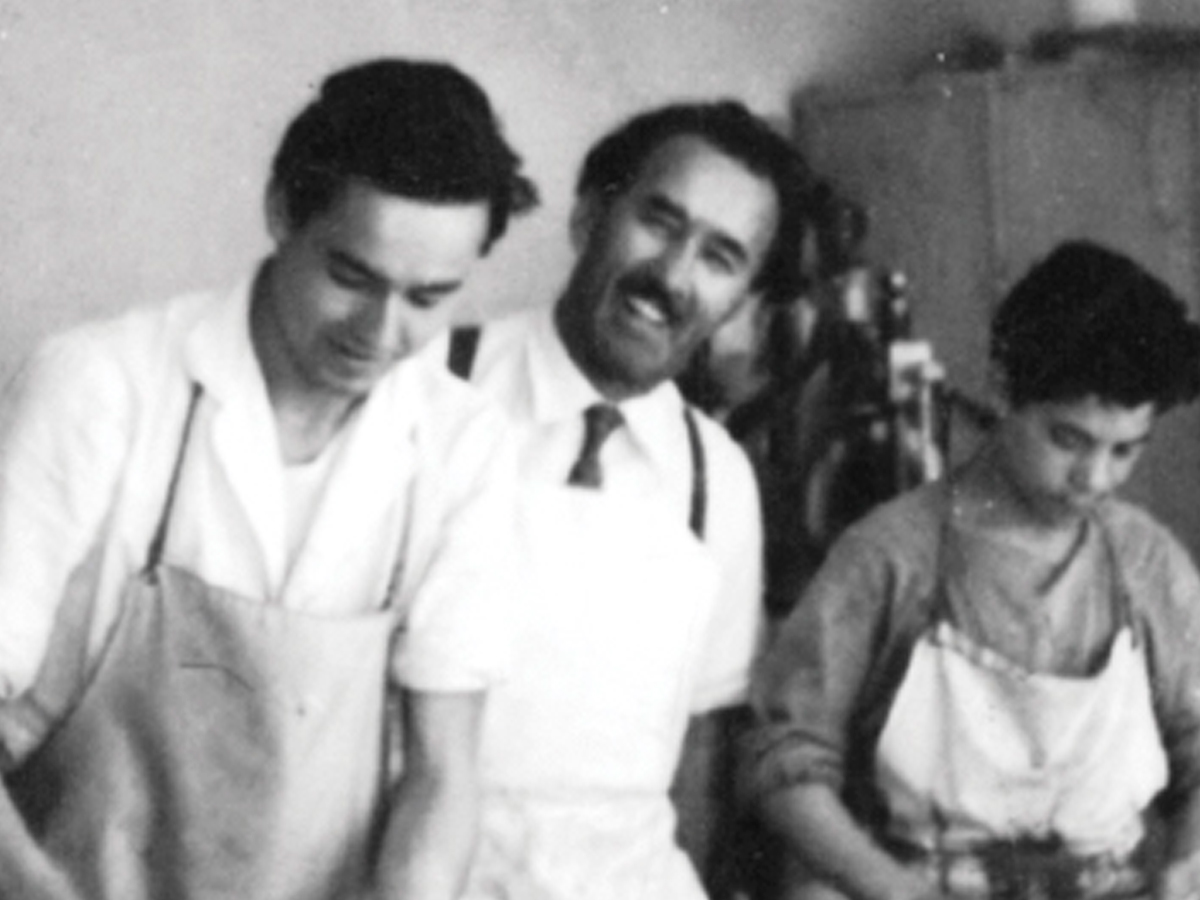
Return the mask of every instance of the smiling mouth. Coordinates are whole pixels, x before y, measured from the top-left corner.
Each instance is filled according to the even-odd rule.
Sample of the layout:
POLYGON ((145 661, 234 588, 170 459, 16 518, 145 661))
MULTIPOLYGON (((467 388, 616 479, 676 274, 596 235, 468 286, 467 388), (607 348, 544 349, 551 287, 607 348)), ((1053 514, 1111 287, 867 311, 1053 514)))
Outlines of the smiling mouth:
POLYGON ((675 318, 671 309, 669 301, 662 297, 634 290, 625 290, 623 294, 624 305, 638 319, 659 328, 665 328, 670 326, 675 318))

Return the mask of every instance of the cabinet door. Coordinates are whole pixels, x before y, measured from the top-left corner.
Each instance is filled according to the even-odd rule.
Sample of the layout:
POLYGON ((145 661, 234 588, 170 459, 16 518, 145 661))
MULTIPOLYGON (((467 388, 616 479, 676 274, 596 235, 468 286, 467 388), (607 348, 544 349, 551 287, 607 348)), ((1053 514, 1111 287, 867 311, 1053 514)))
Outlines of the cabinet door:
MULTIPOLYGON (((798 104, 800 136, 818 171, 831 177, 871 211, 870 259, 899 268, 910 274, 918 333, 932 340, 954 386, 981 395, 986 386, 988 325, 992 306, 1030 265, 1062 240, 1086 236, 1129 254, 1181 292, 1198 310, 1197 183, 1200 125, 1196 71, 1185 68, 1080 65, 984 75, 943 76, 907 89, 852 95, 807 95, 798 104)), ((1200 559, 1200 411, 1193 407, 1167 416, 1126 494, 1159 515, 1200 559)))
POLYGON ((833 180, 848 196, 865 207, 871 221, 865 248, 871 263, 902 269, 909 279, 915 329, 919 336, 932 340, 954 386, 978 395, 985 384, 988 302, 992 293, 990 164, 988 98, 984 81, 970 79, 931 83, 910 89, 846 96, 812 94, 801 98, 797 107, 798 137, 818 173, 833 180))

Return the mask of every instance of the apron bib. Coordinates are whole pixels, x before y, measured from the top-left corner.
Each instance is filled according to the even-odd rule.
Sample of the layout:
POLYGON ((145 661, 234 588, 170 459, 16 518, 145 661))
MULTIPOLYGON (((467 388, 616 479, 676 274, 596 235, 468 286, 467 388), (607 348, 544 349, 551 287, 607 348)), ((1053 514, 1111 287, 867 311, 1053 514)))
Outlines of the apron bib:
POLYGON ((530 486, 520 525, 529 571, 525 622, 514 673, 490 696, 483 744, 484 778, 488 787, 479 852, 466 898, 519 898, 523 900, 637 900, 698 900, 704 896, 690 863, 674 842, 675 816, 668 794, 690 712, 689 699, 704 630, 716 596, 717 568, 677 511, 665 512, 663 506, 578 488, 530 486))
POLYGON ((70 874, 83 895, 96 900, 327 900, 351 896, 366 884, 371 846, 384 795, 386 671, 396 613, 387 611, 346 618, 312 617, 226 591, 159 560, 187 439, 186 431, 147 568, 130 579, 123 593, 121 615, 93 677, 48 739, 8 778, 11 793, 36 839, 70 874))
MULTIPOLYGON (((1144 835, 1143 813, 1167 781, 1167 763, 1154 717, 1146 657, 1134 631, 1129 600, 1110 538, 1101 530, 1116 577, 1121 627, 1113 640, 1103 669, 1089 677, 1070 677, 1026 671, 968 638, 945 619, 944 580, 939 576, 940 598, 931 629, 917 641, 876 750, 876 781, 891 813, 887 838, 931 855, 967 853, 990 842, 1057 848, 1048 856, 1048 873, 1059 859, 1092 859, 1091 873, 1061 896, 1124 896, 1141 888, 1129 880, 1142 875, 1103 860, 1125 860, 1136 851, 1144 835)), ((958 861, 966 883, 984 881, 963 895, 988 896, 987 865, 958 861)))

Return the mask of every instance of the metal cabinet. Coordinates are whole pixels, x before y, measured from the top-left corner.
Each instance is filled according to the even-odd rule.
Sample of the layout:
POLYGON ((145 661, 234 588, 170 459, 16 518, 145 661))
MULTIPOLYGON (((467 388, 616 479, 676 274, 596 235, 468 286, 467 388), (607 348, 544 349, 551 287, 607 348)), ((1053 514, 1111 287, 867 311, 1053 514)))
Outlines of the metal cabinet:
MULTIPOLYGON (((870 211, 871 229, 866 245, 869 258, 909 274, 916 332, 932 340, 954 386, 980 396, 987 391, 987 327, 993 305, 1030 264, 1063 238, 1088 237, 1128 253, 1183 293, 1200 311, 1200 202, 1200 68, 1193 62, 1160 63, 1142 58, 1089 57, 1067 63, 990 72, 930 75, 905 86, 849 91, 818 89, 798 94, 794 110, 797 138, 817 169, 870 211)), ((1128 491, 1170 525, 1200 560, 1200 410, 1194 407, 1168 416, 1128 491)))

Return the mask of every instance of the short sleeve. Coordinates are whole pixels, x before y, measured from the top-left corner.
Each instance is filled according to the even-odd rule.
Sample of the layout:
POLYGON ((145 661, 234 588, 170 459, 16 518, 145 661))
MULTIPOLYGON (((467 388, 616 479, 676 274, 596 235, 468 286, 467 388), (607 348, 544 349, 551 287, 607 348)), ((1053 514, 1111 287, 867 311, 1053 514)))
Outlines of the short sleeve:
POLYGON ((504 675, 510 663, 515 582, 516 452, 509 424, 499 411, 486 406, 464 427, 456 430, 445 440, 427 448, 433 456, 423 463, 414 492, 416 527, 423 533, 413 546, 416 558, 407 564, 414 572, 406 588, 408 613, 393 656, 393 676, 398 683, 410 690, 456 692, 485 690, 504 675))
POLYGON ((31 686, 45 652, 58 605, 70 574, 86 556, 111 505, 129 436, 130 400, 122 372, 97 351, 95 343, 76 333, 48 341, 26 362, 0 396, 0 698, 11 698, 31 686))

